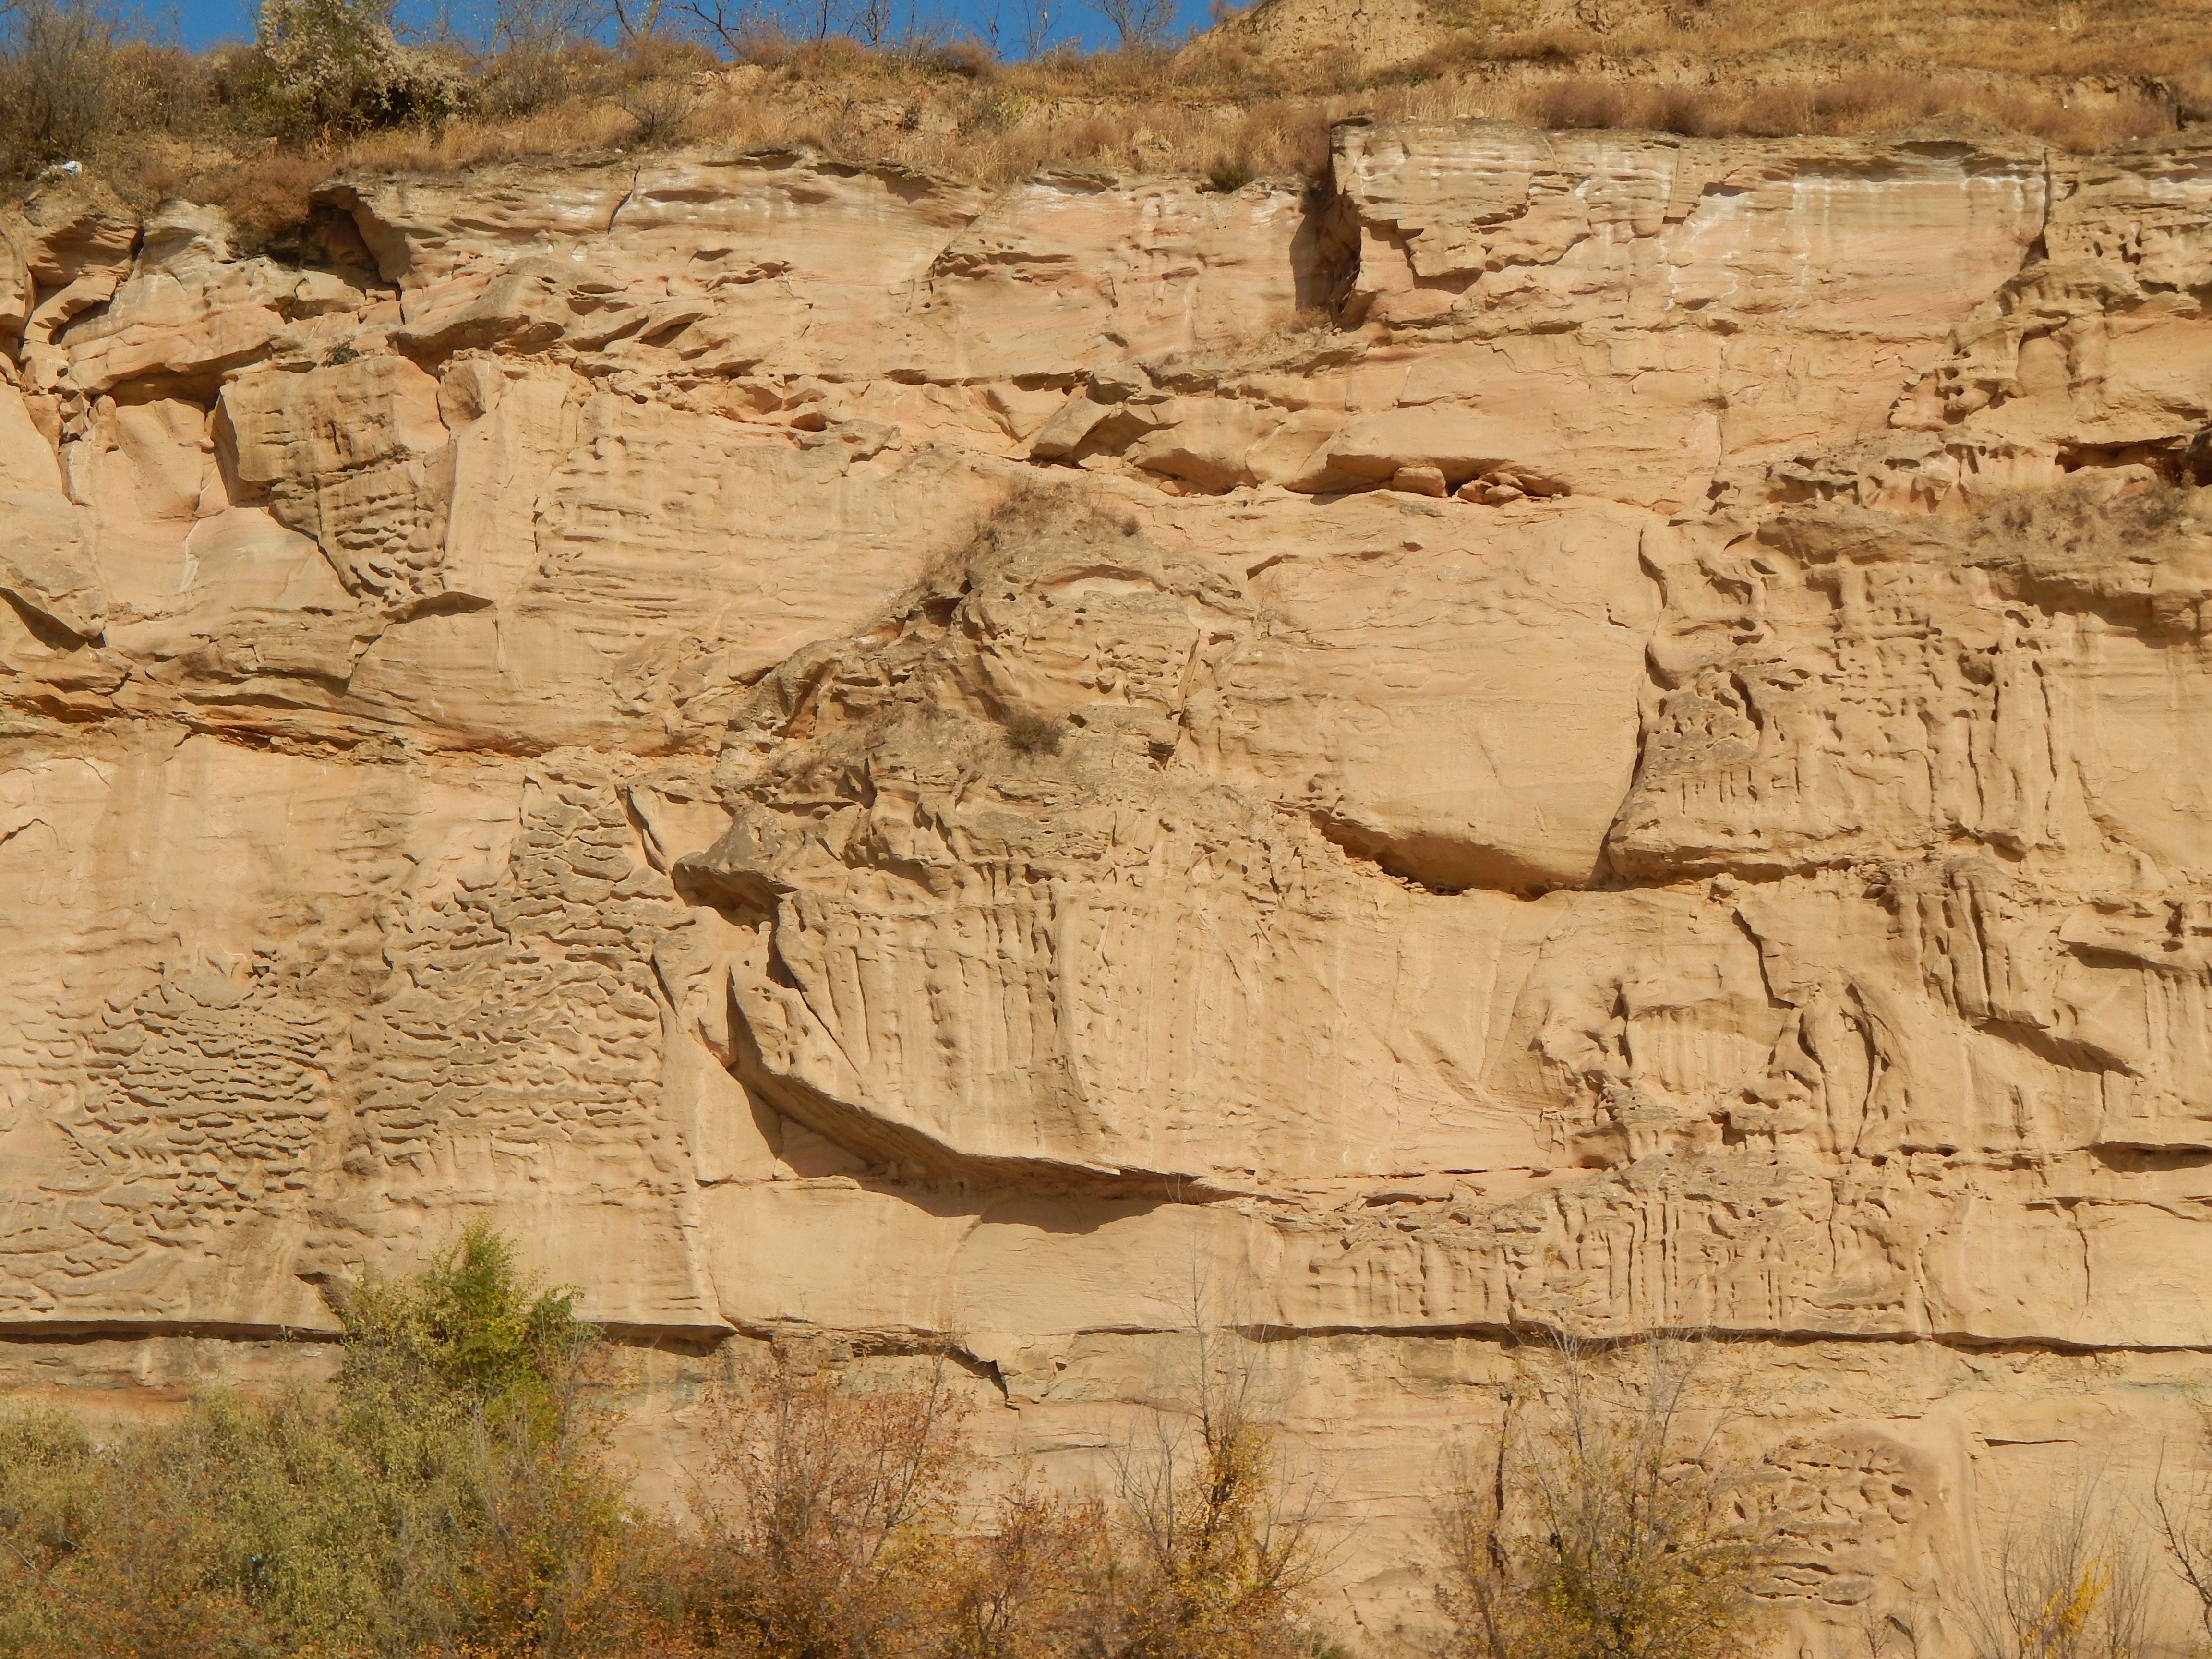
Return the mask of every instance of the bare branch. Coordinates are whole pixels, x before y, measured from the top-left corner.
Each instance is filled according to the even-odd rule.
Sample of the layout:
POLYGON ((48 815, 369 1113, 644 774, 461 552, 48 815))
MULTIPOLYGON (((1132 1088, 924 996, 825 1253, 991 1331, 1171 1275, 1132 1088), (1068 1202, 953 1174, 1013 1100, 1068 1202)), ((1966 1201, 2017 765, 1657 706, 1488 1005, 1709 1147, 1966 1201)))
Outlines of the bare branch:
POLYGON ((1761 1619, 1750 1589, 1774 1555, 1779 1522, 1756 1471, 1725 1455, 1728 1401, 1704 1376, 1705 1344, 1662 1338, 1608 1354, 1569 1337, 1559 1339, 1550 1386, 1516 1393, 1487 1468, 1462 1459, 1456 1486, 1438 1504, 1437 1528, 1447 1570, 1442 1596, 1463 1651, 1480 1659, 1543 1659, 1599 1650, 1620 1659, 1728 1659, 1753 1650, 1761 1619))
POLYGON ((1094 7, 1115 31, 1118 46, 1124 51, 1152 50, 1162 45, 1174 23, 1176 13, 1175 0, 1092 0, 1094 7))
POLYGON ((1973 1659, 2137 1659, 2150 1645, 2153 1573, 2135 1528, 2122 1523, 2098 1471, 2093 1469, 2043 1505, 2008 1525, 1981 1577, 1963 1598, 1973 1659))

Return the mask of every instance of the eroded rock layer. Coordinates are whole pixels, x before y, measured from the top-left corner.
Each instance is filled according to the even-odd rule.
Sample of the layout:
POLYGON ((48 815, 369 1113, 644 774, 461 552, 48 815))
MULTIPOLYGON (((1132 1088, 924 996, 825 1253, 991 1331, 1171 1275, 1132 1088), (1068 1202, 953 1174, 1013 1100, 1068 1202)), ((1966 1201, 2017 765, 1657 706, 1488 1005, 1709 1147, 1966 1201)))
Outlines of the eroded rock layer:
MULTIPOLYGON (((50 191, 0 225, 0 893, 1 1323, 14 1379, 120 1398, 330 1333, 346 1284, 410 1263, 488 1210, 619 1336, 690 1352, 799 1331, 893 1349, 950 1342, 989 1386, 994 1444, 1078 1462, 1158 1392, 1163 1355, 1210 1301, 1282 1372, 1285 1417, 1331 1465, 1346 1616, 1378 1642, 1420 1602, 1412 1559, 1440 1443, 1493 1425, 1528 1334, 1697 1329, 1742 1336, 1772 1464, 1813 1514, 1771 1593, 1808 1641, 1855 1644, 1871 1609, 1921 1606, 2007 1504, 2086 1457, 2121 1474, 2188 1452, 2186 1403, 2212 1331, 2212 144, 2079 157, 1954 140, 1743 142, 1346 125, 1326 190, 1053 175, 1001 192, 801 155, 690 156, 331 185, 297 262, 236 255, 220 215, 50 191)), ((675 1462, 688 1372, 660 1376, 675 1462)))

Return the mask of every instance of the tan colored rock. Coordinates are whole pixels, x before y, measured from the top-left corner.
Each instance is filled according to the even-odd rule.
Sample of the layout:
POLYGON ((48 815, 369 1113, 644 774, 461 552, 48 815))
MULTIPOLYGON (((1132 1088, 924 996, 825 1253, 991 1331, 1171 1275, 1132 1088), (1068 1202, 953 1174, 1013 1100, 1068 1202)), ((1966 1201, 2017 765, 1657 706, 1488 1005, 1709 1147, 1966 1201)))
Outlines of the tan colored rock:
POLYGON ((81 637, 96 633, 106 612, 106 592, 84 545, 83 532, 62 489, 58 470, 44 439, 34 428, 18 391, 0 385, 0 592, 46 625, 81 637))
MULTIPOLYGON (((1378 1651, 1433 1613, 1416 1565, 1440 1448, 1482 1444, 1547 1363, 1511 1334, 1728 1333, 1777 1487, 1821 1514, 1770 1596, 1805 1654, 1862 1654, 1868 1615, 1923 1618, 1990 1526, 2092 1466, 2136 1494, 2179 1449, 2212 1334, 2199 1178, 2212 1149, 2212 514, 2204 511, 2212 152, 2190 140, 2090 159, 1954 140, 1716 142, 1474 125, 1341 130, 1325 233, 1290 191, 1057 174, 1002 191, 806 156, 692 156, 332 185, 380 270, 235 258, 219 215, 58 197, 0 230, 0 1384, 124 1391, 204 1372, 263 1378, 240 1338, 331 1332, 332 1299, 490 1213, 641 1357, 636 1451, 672 1502, 709 1347, 775 1336, 965 1355, 990 1449, 1081 1480, 1172 1390, 1198 1324, 1223 1326, 1340 1494, 1333 1618, 1378 1651)), ((1955 1619, 1918 1625, 1929 1658, 1965 1650, 1955 1619)))
POLYGON ((22 228, 0 220, 0 348, 13 351, 20 347, 21 332, 34 301, 33 283, 29 271, 26 254, 17 242, 22 228))
POLYGON ((1216 659, 1199 729, 1226 776, 1246 778, 1285 805, 1304 808, 1331 839, 1396 872, 1435 887, 1508 889, 1589 883, 1635 761, 1645 641, 1658 611, 1641 549, 1664 528, 1646 516, 1608 505, 1565 503, 1496 523, 1462 507, 1413 517, 1354 509, 1349 502, 1328 514, 1323 535, 1380 541, 1395 528, 1399 544, 1354 562, 1311 555, 1275 562, 1253 584, 1264 623, 1216 659))
POLYGON ((390 598, 440 591, 434 570, 440 561, 450 489, 448 435, 438 415, 436 382, 402 357, 371 356, 299 373, 269 371, 234 380, 222 392, 218 433, 229 441, 226 462, 249 502, 266 502, 278 520, 318 542, 349 591, 390 598))

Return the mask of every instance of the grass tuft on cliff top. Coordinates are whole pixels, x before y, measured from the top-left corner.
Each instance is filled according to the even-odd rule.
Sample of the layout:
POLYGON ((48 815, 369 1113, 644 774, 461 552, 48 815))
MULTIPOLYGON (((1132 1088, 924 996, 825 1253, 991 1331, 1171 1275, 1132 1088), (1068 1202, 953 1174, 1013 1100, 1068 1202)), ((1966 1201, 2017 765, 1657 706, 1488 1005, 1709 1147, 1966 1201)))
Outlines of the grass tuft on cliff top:
POLYGON ((2212 120, 2212 19, 2196 0, 1856 0, 1791 10, 1754 0, 1692 0, 1666 8, 1620 0, 1603 28, 1553 23, 1551 0, 1413 0, 1420 54, 1382 64, 1294 29, 1266 33, 1266 10, 1240 15, 1177 51, 1139 16, 1119 49, 1088 53, 1060 47, 1011 62, 986 43, 921 25, 894 39, 863 0, 847 15, 822 0, 805 21, 707 0, 592 16, 588 0, 497 0, 495 26, 477 43, 403 39, 386 0, 267 0, 257 43, 197 54, 130 36, 86 0, 23 0, 0 14, 0 172, 24 185, 71 161, 106 176, 136 206, 179 193, 227 207, 250 233, 297 224, 313 185, 348 168, 451 173, 506 161, 605 157, 692 144, 727 150, 811 149, 842 161, 892 162, 995 185, 1050 168, 1197 176, 1217 191, 1322 176, 1331 123, 1358 113, 1391 122, 1498 118, 1559 129, 1645 129, 1697 137, 1844 136, 1939 128, 1968 137, 2014 135, 2086 153, 2212 120))

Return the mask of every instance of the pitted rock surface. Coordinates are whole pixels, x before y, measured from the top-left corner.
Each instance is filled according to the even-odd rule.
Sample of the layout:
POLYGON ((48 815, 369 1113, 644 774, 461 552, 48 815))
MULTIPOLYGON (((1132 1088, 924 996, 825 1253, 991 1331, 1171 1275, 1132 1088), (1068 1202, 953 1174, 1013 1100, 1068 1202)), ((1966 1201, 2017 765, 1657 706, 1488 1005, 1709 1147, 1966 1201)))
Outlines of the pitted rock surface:
MULTIPOLYGON (((2212 147, 2176 141, 2088 159, 1951 139, 1741 141, 1350 124, 1326 190, 1054 174, 1003 191, 800 155, 658 158, 329 185, 301 266, 240 255, 219 213, 173 203, 142 220, 90 191, 0 223, 0 1322, 14 1384, 63 1390, 253 1370, 258 1344, 327 1338, 348 1285, 408 1266, 485 1212, 623 1340, 690 1352, 802 1331, 879 1349, 949 1345, 983 1381, 994 1447, 1078 1468, 1141 1408, 1203 1300, 1271 1356, 1294 1437, 1328 1453, 1343 1615, 1378 1644, 1421 1607, 1413 1559, 1440 1444, 1495 1427, 1531 1335, 1719 1333, 1752 1376, 1765 1456, 1810 1516, 1769 1594, 1810 1651, 1856 1652, 1869 1608, 1922 1605, 1978 1525, 2087 1458, 2123 1481, 2185 1455, 2212 1331, 2212 147)), ((678 1484, 685 1395, 677 1382, 647 1473, 678 1484)))

